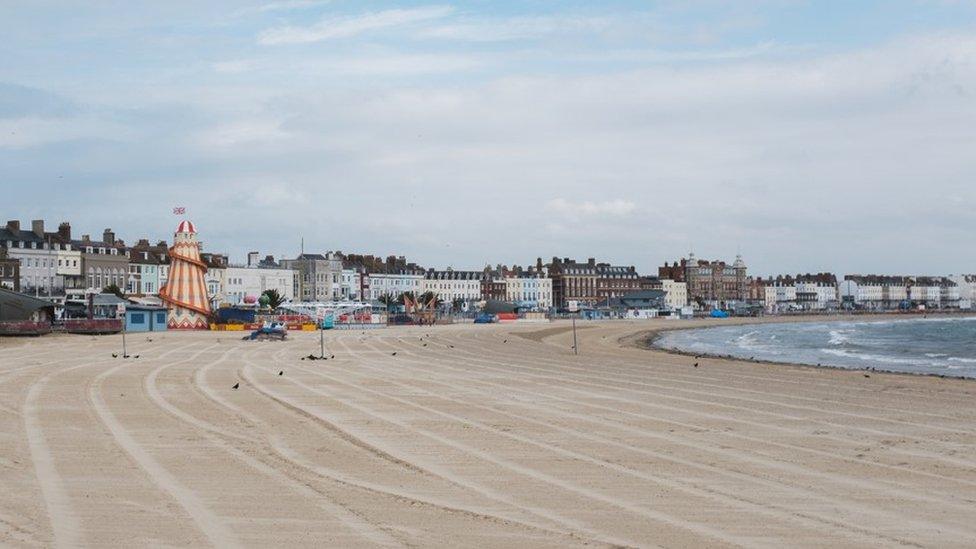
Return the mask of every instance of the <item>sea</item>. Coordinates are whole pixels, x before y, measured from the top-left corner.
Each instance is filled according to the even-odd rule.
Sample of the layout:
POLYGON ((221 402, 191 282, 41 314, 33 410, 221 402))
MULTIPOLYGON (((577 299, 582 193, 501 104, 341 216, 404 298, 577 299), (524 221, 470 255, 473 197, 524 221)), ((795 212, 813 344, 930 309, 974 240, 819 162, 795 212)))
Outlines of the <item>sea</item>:
POLYGON ((816 365, 855 369, 863 369, 969 378, 976 378, 976 317, 942 317, 889 320, 776 323, 714 327, 662 332, 653 343, 661 348, 688 352, 776 362, 816 365))

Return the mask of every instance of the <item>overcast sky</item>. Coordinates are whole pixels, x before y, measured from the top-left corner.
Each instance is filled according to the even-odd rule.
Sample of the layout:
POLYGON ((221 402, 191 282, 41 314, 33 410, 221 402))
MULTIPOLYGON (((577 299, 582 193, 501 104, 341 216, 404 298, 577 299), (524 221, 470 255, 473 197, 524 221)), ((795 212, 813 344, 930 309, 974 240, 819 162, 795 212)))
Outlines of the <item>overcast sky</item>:
POLYGON ((970 0, 558 2, 397 3, 296 0, 241 2, 32 2, 0 3, 0 220, 44 218, 51 225, 69 219, 77 236, 111 227, 125 240, 172 238, 174 206, 185 206, 208 251, 227 252, 238 262, 248 250, 294 256, 304 236, 306 251, 342 250, 383 255, 398 253, 431 267, 478 268, 489 262, 529 264, 538 256, 595 257, 648 271, 688 253, 731 260, 739 250, 754 274, 818 271, 940 274, 976 271, 976 3, 970 0))

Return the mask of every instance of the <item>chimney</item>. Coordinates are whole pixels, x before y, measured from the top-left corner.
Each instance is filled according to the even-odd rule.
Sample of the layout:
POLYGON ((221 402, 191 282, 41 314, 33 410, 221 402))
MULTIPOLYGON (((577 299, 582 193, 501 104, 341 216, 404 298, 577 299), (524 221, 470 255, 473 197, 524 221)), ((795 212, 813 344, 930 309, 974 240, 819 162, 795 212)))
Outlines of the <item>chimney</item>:
POLYGON ((32 220, 32 232, 39 237, 42 238, 44 237, 44 220, 32 220))
POLYGON ((109 245, 113 245, 115 242, 115 234, 110 228, 106 228, 103 233, 103 242, 109 245))
POLYGON ((20 222, 17 220, 8 220, 6 226, 9 231, 15 235, 19 235, 20 227, 20 222))
POLYGON ((85 243, 89 243, 91 242, 90 235, 86 234, 85 233, 82 237, 82 241, 85 243))
POLYGON ((247 253, 247 267, 256 267, 258 263, 259 259, 259 252, 255 251, 247 253))
POLYGON ((587 261, 588 266, 593 267, 595 266, 595 258, 588 258, 588 263, 587 261))
POLYGON ((59 226, 58 231, 58 235, 62 240, 66 242, 71 240, 71 228, 69 222, 62 222, 59 226))

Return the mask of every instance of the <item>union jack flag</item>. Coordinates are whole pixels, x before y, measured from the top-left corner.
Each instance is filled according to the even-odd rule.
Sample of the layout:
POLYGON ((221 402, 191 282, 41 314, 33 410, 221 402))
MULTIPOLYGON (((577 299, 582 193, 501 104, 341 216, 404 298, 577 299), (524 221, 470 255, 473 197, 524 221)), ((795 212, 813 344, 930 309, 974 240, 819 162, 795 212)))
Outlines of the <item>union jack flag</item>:
POLYGON ((181 215, 186 213, 186 208, 184 207, 174 207, 173 210, 173 214, 176 215, 181 215))

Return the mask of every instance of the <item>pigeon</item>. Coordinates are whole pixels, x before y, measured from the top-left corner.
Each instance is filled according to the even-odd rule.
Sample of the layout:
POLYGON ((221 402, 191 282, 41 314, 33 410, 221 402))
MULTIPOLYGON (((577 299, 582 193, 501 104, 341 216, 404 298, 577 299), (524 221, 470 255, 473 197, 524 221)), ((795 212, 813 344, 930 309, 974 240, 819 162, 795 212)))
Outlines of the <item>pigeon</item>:
POLYGON ((139 355, 134 355, 133 358, 137 359, 141 356, 139 355))
POLYGON ((698 368, 699 367, 699 363, 697 362, 695 362, 693 366, 694 368, 698 368))
POLYGON ((865 373, 866 374, 863 374, 865 378, 870 378, 870 375, 865 373))
POLYGON ((278 375, 281 376, 283 375, 283 371, 279 371, 278 375))
POLYGON ((448 347, 453 349, 454 347, 454 345, 448 345, 448 347))
POLYGON ((397 352, 394 352, 390 355, 392 356, 396 356, 397 354, 397 352))
POLYGON ((124 355, 123 354, 123 358, 130 358, 130 355, 126 355, 128 354, 124 355))
POLYGON ((233 385, 232 388, 233 389, 235 390, 239 388, 239 382, 233 385))
POLYGON ((118 354, 116 353, 112 353, 111 357, 116 358, 118 357, 118 354))
POLYGON ((426 347, 427 347, 427 343, 425 343, 421 346, 426 347))
POLYGON ((503 342, 503 343, 507 343, 508 341, 506 338, 503 342))
POLYGON ((335 357, 335 355, 333 354, 329 356, 331 357, 329 358, 334 359, 335 357))

